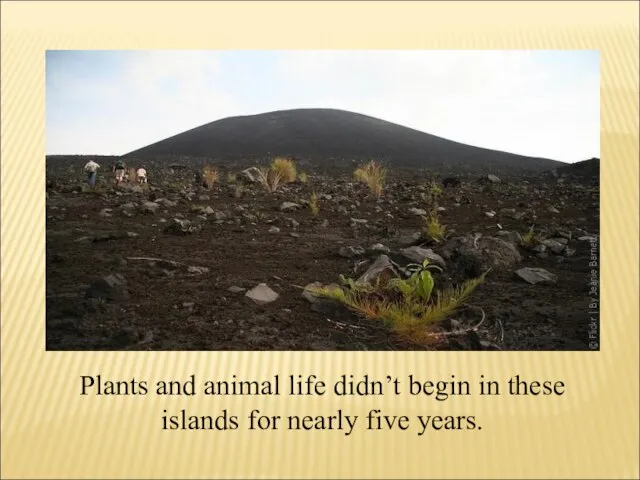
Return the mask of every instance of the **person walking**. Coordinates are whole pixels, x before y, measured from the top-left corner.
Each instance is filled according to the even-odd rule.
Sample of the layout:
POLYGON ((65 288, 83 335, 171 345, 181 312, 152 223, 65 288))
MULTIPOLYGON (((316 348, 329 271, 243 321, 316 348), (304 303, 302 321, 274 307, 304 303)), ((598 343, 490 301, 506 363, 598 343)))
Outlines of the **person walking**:
POLYGON ((138 169, 136 173, 138 182, 139 184, 146 183, 147 183, 147 173, 145 168, 143 167, 142 167, 138 169))
POLYGON ((122 160, 118 160, 115 165, 113 171, 114 169, 115 175, 116 185, 118 185, 124 180, 125 168, 125 164, 122 160))
POLYGON ((84 171, 87 173, 88 177, 88 184, 93 187, 96 183, 97 171, 100 167, 100 165, 92 160, 90 160, 84 167, 84 171))

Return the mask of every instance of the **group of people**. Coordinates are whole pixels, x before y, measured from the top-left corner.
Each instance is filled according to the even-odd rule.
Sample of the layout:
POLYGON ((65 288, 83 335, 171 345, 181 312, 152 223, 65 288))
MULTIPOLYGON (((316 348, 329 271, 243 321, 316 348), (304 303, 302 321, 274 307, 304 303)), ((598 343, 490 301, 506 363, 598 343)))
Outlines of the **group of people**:
MULTIPOLYGON (((118 185, 126 180, 127 181, 133 181, 134 179, 130 178, 126 170, 125 161, 117 160, 112 169, 115 175, 115 184, 118 185)), ((96 162, 91 160, 84 166, 84 170, 87 174, 88 178, 88 182, 90 186, 95 186, 98 169, 102 167, 96 162)), ((144 166, 135 170, 135 178, 138 184, 147 183, 147 173, 144 166)))

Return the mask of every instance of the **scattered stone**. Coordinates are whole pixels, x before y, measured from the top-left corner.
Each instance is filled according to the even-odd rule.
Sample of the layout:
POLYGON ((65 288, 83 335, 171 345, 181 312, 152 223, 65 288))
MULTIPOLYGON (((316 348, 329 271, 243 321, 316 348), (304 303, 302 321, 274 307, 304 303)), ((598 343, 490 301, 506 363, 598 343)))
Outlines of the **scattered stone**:
POLYGON ((141 209, 142 213, 146 213, 155 214, 159 207, 160 207, 159 203, 146 201, 141 205, 141 209))
POLYGON ((365 249, 361 247, 345 246, 340 248, 339 252, 338 252, 340 256, 347 258, 353 258, 364 255, 365 253, 365 249))
POLYGON ((118 239, 127 238, 134 238, 140 236, 136 233, 132 232, 110 232, 94 236, 92 239, 93 242, 98 242, 118 239))
POLYGON ((168 208, 168 207, 172 207, 177 206, 178 203, 174 201, 169 200, 165 198, 158 198, 160 199, 156 199, 155 202, 156 203, 168 208))
POLYGON ((442 249, 444 259, 453 261, 457 267, 461 268, 469 275, 475 277, 480 275, 491 268, 496 270, 508 268, 522 260, 522 257, 514 245, 500 238, 494 237, 486 237, 476 234, 475 236, 469 235, 462 237, 453 237, 442 249))
POLYGON ((399 246, 403 247, 407 247, 419 243, 423 240, 423 236, 421 232, 416 232, 409 235, 405 235, 399 238, 397 242, 399 246))
POLYGON ((249 291, 244 295, 249 298, 255 303, 259 305, 264 305, 273 302, 279 298, 279 294, 274 291, 265 283, 261 283, 249 291))
POLYGON ((416 246, 412 246, 399 251, 405 257, 412 261, 412 262, 421 264, 425 259, 428 259, 430 263, 434 264, 442 268, 446 268, 446 263, 443 258, 439 255, 435 253, 430 249, 426 249, 416 246))
POLYGON ((241 293, 246 291, 246 288, 244 288, 237 286, 233 285, 235 286, 228 287, 230 288, 227 290, 233 293, 241 293))
POLYGON ((491 218, 495 217, 496 213, 497 212, 491 211, 487 212, 485 212, 485 215, 490 218, 491 218))
POLYGON ((492 183, 500 183, 501 181, 501 179, 495 175, 492 174, 488 174, 486 177, 487 180, 492 183))
POLYGON ((279 227, 273 226, 269 228, 268 232, 273 234, 275 233, 279 233, 280 231, 279 227))
POLYGON ((198 232, 202 229, 201 225, 195 224, 187 220, 177 218, 173 218, 171 223, 165 227, 165 232, 174 234, 179 235, 184 235, 198 232))
POLYGON ((200 275, 209 272, 209 268, 205 267, 193 266, 188 266, 187 268, 187 272, 196 275, 200 275))
POLYGON ((300 205, 292 202, 283 202, 280 207, 280 210, 285 212, 298 210, 300 207, 300 205))
POLYGON ((409 209, 409 212, 415 215, 420 216, 424 216, 428 213, 423 209, 421 209, 413 207, 409 209))
POLYGON ((100 279, 90 285, 86 292, 85 298, 104 298, 108 300, 123 300, 128 299, 129 295, 125 278, 120 274, 111 274, 100 279))
POLYGON ((557 254, 561 254, 565 247, 565 245, 553 239, 546 239, 541 242, 541 244, 545 246, 549 249, 554 253, 557 254))
POLYGON ((495 235, 515 245, 520 245, 522 238, 519 232, 502 230, 495 235))
POLYGON ((548 210, 550 213, 559 214, 560 212, 559 210, 552 206, 551 205, 548 209, 548 210))
POLYGON ((381 253, 386 254, 390 253, 390 248, 380 243, 374 244, 376 245, 371 246, 369 250, 374 253, 381 253))
POLYGON ((371 284, 380 281, 382 285, 387 282, 390 278, 399 277, 400 267, 392 261, 388 256, 383 254, 378 257, 378 258, 357 281, 357 283, 366 283, 371 284))
POLYGON ((540 268, 536 268, 526 267, 516 271, 517 276, 529 283, 533 285, 538 284, 548 285, 552 285, 557 283, 557 276, 551 273, 544 269, 540 268))

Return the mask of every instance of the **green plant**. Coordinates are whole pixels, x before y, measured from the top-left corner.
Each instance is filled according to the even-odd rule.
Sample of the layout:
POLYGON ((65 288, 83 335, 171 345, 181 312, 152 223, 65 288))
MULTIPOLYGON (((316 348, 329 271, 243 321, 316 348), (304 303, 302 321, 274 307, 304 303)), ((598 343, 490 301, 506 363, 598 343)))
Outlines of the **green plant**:
POLYGON ((374 161, 371 161, 354 170, 354 178, 358 181, 367 185, 375 197, 381 197, 388 170, 380 164, 374 161))
POLYGON ((309 207, 312 214, 314 216, 318 215, 318 214, 320 210, 318 204, 318 197, 314 190, 310 195, 309 202, 309 207))
POLYGON ((441 242, 445 238, 446 234, 446 226, 441 223, 439 216, 436 210, 433 210, 428 217, 423 217, 424 227, 424 233, 427 239, 437 242, 441 242))
POLYGON ((441 185, 434 180, 431 180, 426 186, 426 192, 422 193, 422 199, 427 203, 434 206, 437 205, 437 201, 443 191, 441 185))
POLYGON ((300 172, 298 175, 298 177, 299 181, 306 184, 308 181, 308 174, 304 172, 300 172))
POLYGON ((406 267, 407 271, 412 272, 410 276, 406 279, 392 279, 389 283, 391 287, 396 289, 402 293, 405 298, 410 301, 417 299, 425 301, 429 301, 435 284, 430 269, 434 269, 442 271, 440 267, 430 264, 429 260, 425 259, 422 264, 411 264, 406 267))
POLYGON ((532 225, 529 230, 525 234, 521 236, 520 244, 525 248, 530 248, 535 246, 541 243, 544 239, 542 235, 534 231, 534 227, 532 225))
POLYGON ((310 289, 314 295, 334 300, 372 320, 382 321, 398 335, 419 343, 429 343, 437 334, 429 329, 432 325, 449 317, 464 305, 475 289, 483 282, 487 272, 477 278, 466 281, 462 285, 445 289, 434 293, 435 283, 430 270, 437 267, 426 262, 410 265, 411 275, 406 279, 395 278, 385 284, 379 283, 373 285, 362 283, 340 275, 341 286, 327 286, 310 289))
POLYGON ((237 181, 237 174, 234 172, 228 172, 227 175, 227 183, 231 184, 235 184, 237 181))

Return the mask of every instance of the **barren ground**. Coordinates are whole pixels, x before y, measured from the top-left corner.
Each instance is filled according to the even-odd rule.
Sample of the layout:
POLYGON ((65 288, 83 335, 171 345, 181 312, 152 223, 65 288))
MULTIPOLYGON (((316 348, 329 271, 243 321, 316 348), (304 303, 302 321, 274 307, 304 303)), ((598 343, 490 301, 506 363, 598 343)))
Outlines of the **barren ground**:
MULTIPOLYGON (((418 176, 390 177, 384 196, 378 201, 346 172, 329 178, 311 173, 308 183, 291 184, 271 195, 255 184, 245 186, 241 197, 236 197, 236 187, 224 177, 209 190, 196 185, 190 172, 150 171, 150 184, 143 192, 110 186, 103 172, 97 192, 84 189, 80 164, 48 163, 46 263, 47 301, 47 348, 51 350, 381 350, 432 349, 396 337, 379 324, 342 311, 316 312, 298 289, 314 281, 335 283, 340 273, 355 278, 368 267, 363 262, 354 274, 355 263, 374 260, 375 254, 348 259, 337 254, 342 246, 361 246, 367 249, 378 242, 390 248, 395 260, 407 237, 422 229, 421 218, 408 210, 414 207, 429 210, 420 195, 428 179, 418 176), (125 278, 128 295, 121 298, 92 298, 85 295, 92 283, 114 273, 125 278), (281 296, 275 301, 261 307, 230 287, 252 288, 264 282, 281 296), (176 218, 189 219, 201 227, 201 231, 180 236, 163 230, 176 218), (320 213, 314 217, 304 203, 313 189, 320 196, 320 213), (167 198, 169 207, 161 203, 154 213, 143 213, 143 202, 167 198), (299 203, 301 209, 284 212, 279 209, 284 201, 299 203), (156 258, 178 262, 184 265, 139 260, 135 257, 156 258), (367 225, 353 229, 351 219, 367 219, 367 225), (207 214, 196 212, 194 207, 211 208, 207 214)), ((599 235, 598 186, 550 177, 510 178, 489 186, 461 176, 462 186, 445 189, 437 203, 442 206, 441 219, 452 237, 475 233, 493 237, 500 230, 524 234, 530 227, 552 239, 558 229, 572 233, 567 252, 540 254, 517 246, 523 260, 511 268, 492 270, 473 295, 470 302, 484 311, 489 329, 477 333, 505 350, 580 350, 588 348, 590 258, 592 243, 578 238, 599 235), (541 267, 558 276, 556 285, 528 284, 513 273, 521 267, 541 267)), ((453 342, 441 348, 474 348, 465 343, 453 342)), ((438 283, 460 280, 445 271, 438 283)), ((439 254, 444 245, 427 245, 439 254)))

